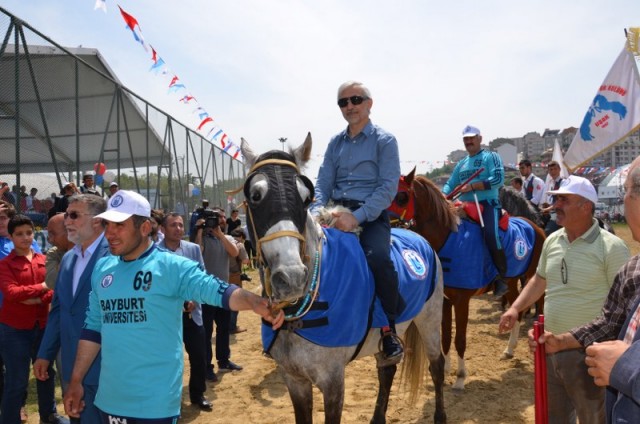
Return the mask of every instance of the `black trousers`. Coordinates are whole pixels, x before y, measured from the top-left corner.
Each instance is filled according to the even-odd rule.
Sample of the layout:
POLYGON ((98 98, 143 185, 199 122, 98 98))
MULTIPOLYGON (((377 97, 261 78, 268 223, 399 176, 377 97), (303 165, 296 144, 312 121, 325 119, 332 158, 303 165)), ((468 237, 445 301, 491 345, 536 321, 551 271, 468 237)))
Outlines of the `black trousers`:
POLYGON ((404 309, 406 305, 398 291, 398 276, 390 256, 390 244, 391 240, 390 235, 391 229, 387 211, 385 209, 376 220, 361 224, 362 230, 360 237, 360 243, 363 249, 368 264, 372 272, 375 282, 375 292, 381 302, 382 307, 389 320, 395 321, 397 317, 404 309))
POLYGON ((208 366, 212 366, 213 355, 212 346, 213 324, 215 321, 216 327, 216 360, 220 363, 224 363, 228 361, 230 357, 230 331, 229 327, 230 315, 230 311, 218 307, 202 304, 203 323, 205 334, 206 362, 208 366))
POLYGON ((183 341, 189 358, 190 368, 189 391, 191 401, 196 402, 201 398, 206 390, 206 363, 205 331, 203 326, 199 326, 191 319, 187 313, 183 313, 183 341))

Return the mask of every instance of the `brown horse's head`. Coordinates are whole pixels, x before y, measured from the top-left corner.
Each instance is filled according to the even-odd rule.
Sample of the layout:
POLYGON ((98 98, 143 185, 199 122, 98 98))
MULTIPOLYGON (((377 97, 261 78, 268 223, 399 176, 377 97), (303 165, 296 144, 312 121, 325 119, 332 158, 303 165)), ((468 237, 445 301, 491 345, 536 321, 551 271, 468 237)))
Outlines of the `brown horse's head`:
POLYGON ((412 184, 415 174, 416 168, 414 168, 410 173, 405 176, 401 176, 398 185, 397 193, 388 209, 392 220, 398 220, 402 223, 408 222, 412 220, 414 216, 414 198, 412 188, 412 184))
POLYGON ((424 237, 437 250, 443 245, 451 231, 457 231, 459 219, 452 205, 436 185, 424 176, 415 176, 415 168, 409 175, 401 177, 398 188, 398 192, 389 209, 390 213, 403 221, 412 221, 414 230, 424 237))

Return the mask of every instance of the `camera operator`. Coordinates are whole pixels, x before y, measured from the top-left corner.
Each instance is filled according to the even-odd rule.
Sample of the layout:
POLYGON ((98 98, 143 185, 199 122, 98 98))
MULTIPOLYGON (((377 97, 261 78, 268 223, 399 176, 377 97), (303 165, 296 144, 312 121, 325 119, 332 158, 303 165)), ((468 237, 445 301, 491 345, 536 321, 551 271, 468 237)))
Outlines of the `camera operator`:
POLYGON ((189 241, 195 243, 196 234, 197 226, 197 221, 201 218, 204 211, 209 208, 209 201, 206 199, 202 199, 202 206, 195 209, 191 215, 189 226, 189 241))
MULTIPOLYGON (((236 258, 239 254, 235 241, 231 236, 226 235, 226 221, 225 212, 219 208, 203 209, 196 223, 196 232, 195 243, 200 245, 207 273, 225 281, 229 281, 229 261, 236 258)), ((230 311, 221 308, 203 304, 202 308, 205 333, 208 365, 207 370, 207 379, 211 381, 215 380, 211 339, 213 334, 213 322, 216 322, 216 358, 219 369, 224 371, 239 370, 243 368, 230 361, 230 349, 229 344, 230 328, 230 311)))

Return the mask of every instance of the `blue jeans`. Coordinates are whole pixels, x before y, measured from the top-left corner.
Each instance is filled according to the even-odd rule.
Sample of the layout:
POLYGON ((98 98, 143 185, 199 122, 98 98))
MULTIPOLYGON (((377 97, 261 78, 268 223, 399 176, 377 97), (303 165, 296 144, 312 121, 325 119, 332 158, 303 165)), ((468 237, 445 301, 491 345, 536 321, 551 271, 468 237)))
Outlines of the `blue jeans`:
POLYGON ((391 229, 388 214, 385 209, 376 220, 365 222, 361 224, 362 230, 359 240, 369 266, 372 272, 374 278, 376 295, 380 300, 383 309, 387 317, 390 321, 394 321, 402 312, 406 305, 399 293, 398 282, 398 276, 390 256, 391 234, 391 229))
MULTIPOLYGON (((0 416, 0 424, 14 424, 20 422, 20 409, 23 404, 24 396, 27 390, 30 372, 30 365, 35 359, 44 331, 37 326, 29 330, 19 330, 4 324, 0 323, 0 354, 5 366, 5 385, 0 408, 2 412, 0 416)), ((39 412, 41 420, 47 421, 50 414, 56 412, 55 393, 55 372, 50 364, 49 370, 49 379, 45 381, 36 380, 39 412)))

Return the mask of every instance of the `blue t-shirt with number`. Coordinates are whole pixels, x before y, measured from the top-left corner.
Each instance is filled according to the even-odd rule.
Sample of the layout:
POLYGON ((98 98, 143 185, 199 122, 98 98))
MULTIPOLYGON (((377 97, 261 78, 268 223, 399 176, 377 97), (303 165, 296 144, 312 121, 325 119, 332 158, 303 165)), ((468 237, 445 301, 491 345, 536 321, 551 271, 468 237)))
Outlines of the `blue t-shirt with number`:
POLYGON ((109 256, 98 260, 92 276, 92 288, 85 326, 81 338, 101 344, 102 363, 98 390, 95 403, 104 412, 121 416, 140 418, 165 418, 178 416, 180 412, 183 364, 182 335, 182 310, 184 301, 191 300, 228 308, 229 297, 236 287, 203 272, 195 261, 168 252, 153 245, 136 260, 126 261, 117 256, 109 256))

